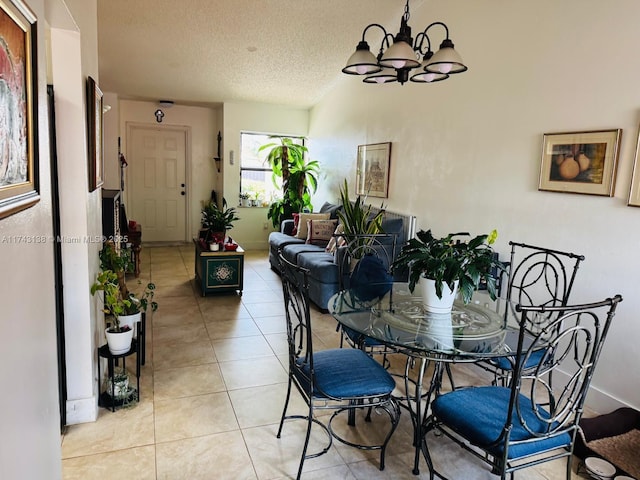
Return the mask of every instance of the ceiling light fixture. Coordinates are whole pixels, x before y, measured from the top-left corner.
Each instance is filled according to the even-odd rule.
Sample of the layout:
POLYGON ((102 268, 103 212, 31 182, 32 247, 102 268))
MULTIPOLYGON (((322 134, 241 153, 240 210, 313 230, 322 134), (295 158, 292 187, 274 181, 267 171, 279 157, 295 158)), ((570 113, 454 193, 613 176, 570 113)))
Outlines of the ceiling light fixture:
POLYGON ((410 17, 409 6, 409 0, 407 0, 399 31, 395 37, 386 31, 384 27, 376 23, 368 25, 362 33, 362 39, 342 70, 343 73, 351 75, 366 75, 363 81, 367 83, 382 83, 399 82, 403 84, 409 80, 418 83, 430 83, 445 80, 451 75, 464 72, 468 69, 464 64, 460 56, 454 49, 454 45, 450 39, 448 27, 442 22, 433 22, 417 35, 414 42, 408 22, 410 17), (372 27, 377 27, 381 29, 384 35, 381 42, 377 58, 372 54, 365 38, 366 33, 372 27), (440 49, 435 54, 431 49, 431 41, 427 34, 428 30, 437 25, 445 28, 445 38, 440 45, 440 49), (413 69, 417 70, 410 76, 413 69))

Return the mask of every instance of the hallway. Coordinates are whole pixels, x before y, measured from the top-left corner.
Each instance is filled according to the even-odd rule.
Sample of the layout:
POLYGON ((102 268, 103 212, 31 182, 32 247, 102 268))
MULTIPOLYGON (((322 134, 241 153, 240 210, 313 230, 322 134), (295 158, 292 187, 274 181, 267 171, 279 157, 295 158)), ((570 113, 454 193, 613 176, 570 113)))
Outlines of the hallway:
MULTIPOLYGON (((270 270, 266 251, 245 253, 244 294, 201 297, 194 282, 194 247, 190 244, 177 247, 143 247, 140 280, 156 283, 159 308, 147 322, 147 354, 141 377, 141 401, 133 407, 112 412, 101 407, 97 422, 68 427, 62 439, 63 480, 108 480, 126 478, 139 480, 256 479, 260 480, 294 478, 298 465, 305 425, 302 421, 286 422, 281 440, 275 436, 286 393, 287 369, 285 326, 281 285, 278 275, 270 270)), ((305 462, 304 479, 400 479, 429 478, 426 466, 422 459, 420 476, 411 475, 413 453, 410 417, 403 411, 400 425, 389 445, 384 472, 378 471, 378 453, 355 450, 336 442, 327 454, 305 462)), ((453 478, 494 479, 485 466, 443 441, 433 451, 435 462, 446 462, 444 469, 453 478)), ((312 309, 317 350, 340 346, 334 318, 312 309)), ((516 474, 516 479, 553 480, 564 477, 565 461, 556 461, 516 474)), ((294 390, 290 410, 304 414, 306 406, 294 390)), ((473 382, 476 377, 463 367, 456 369, 456 380, 473 382)), ((312 435, 311 452, 323 441, 322 433, 312 435)), ((393 369, 402 368, 402 358, 394 358, 393 369)), ((135 291, 136 283, 132 276, 127 285, 135 291)), ((136 364, 128 361, 129 369, 136 364)))

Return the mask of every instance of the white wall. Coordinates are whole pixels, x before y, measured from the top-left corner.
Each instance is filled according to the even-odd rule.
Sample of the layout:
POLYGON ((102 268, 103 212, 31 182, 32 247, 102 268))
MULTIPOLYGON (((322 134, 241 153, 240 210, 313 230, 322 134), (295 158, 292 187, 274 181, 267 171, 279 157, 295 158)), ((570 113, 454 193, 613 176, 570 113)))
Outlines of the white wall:
MULTIPOLYGON (((345 176, 354 186, 357 145, 393 141, 388 209, 416 214, 419 228, 433 229, 436 234, 467 230, 473 233, 485 233, 496 227, 500 235, 497 247, 504 259, 509 239, 583 254, 587 257, 577 276, 572 302, 596 301, 620 292, 624 298, 606 343, 588 402, 600 411, 609 411, 623 403, 640 408, 640 346, 640 325, 635 314, 640 308, 637 270, 640 265, 640 209, 626 207, 638 131, 640 99, 638 57, 640 4, 634 0, 621 0, 613 6, 597 0, 543 0, 534 2, 435 0, 411 13, 410 24, 416 32, 433 21, 442 20, 449 26, 451 38, 470 71, 433 85, 397 84, 378 86, 363 84, 357 77, 343 76, 337 87, 312 110, 309 133, 314 158, 321 162, 328 177, 317 197, 335 198, 338 185, 345 176), (601 129, 623 128, 623 133, 614 198, 537 191, 543 133, 601 129)), ((434 32, 434 43, 441 42, 440 32, 434 32)))
MULTIPOLYGON (((120 100, 119 105, 120 130, 121 134, 121 148, 126 157, 128 162, 134 161, 127 149, 127 124, 146 124, 151 128, 187 127, 191 141, 187 148, 187 171, 189 182, 187 186, 187 212, 190 237, 196 237, 200 227, 200 218, 201 202, 208 199, 218 180, 218 174, 213 159, 216 154, 217 142, 216 138, 220 127, 218 109, 199 107, 175 105, 170 108, 162 108, 165 115, 161 124, 156 122, 154 113, 159 107, 158 103, 126 100, 120 100)), ((127 187, 125 187, 125 203, 128 195, 127 187)), ((112 137, 109 141, 114 142, 112 137)))
POLYGON ((120 172, 121 172, 118 154, 118 140, 120 136, 119 111, 119 103, 117 94, 109 92, 103 92, 103 104, 111 108, 103 114, 103 122, 104 166, 104 180, 103 189, 116 190, 120 189, 120 172))
MULTIPOLYGON (((230 206, 238 205, 239 197, 240 167, 240 133, 249 132, 275 134, 295 136, 307 136, 308 128, 309 111, 305 109, 299 109, 263 104, 233 103, 225 103, 223 109, 223 165, 222 169, 224 177, 223 194, 230 206), (233 153, 235 163, 231 164, 231 152, 233 153)), ((272 228, 271 222, 267 218, 268 208, 252 207, 237 209, 240 220, 234 224, 234 228, 229 233, 245 250, 256 249, 268 250, 268 235, 272 228)))

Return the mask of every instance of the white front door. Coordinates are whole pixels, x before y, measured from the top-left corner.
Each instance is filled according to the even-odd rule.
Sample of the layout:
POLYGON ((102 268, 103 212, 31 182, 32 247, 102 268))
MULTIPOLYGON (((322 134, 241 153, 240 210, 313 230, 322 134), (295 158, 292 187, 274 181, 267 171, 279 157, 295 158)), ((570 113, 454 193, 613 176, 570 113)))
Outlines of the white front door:
POLYGON ((129 154, 127 170, 130 209, 128 209, 128 218, 135 220, 142 225, 143 242, 186 242, 186 186, 185 182, 186 130, 140 126, 131 126, 128 130, 128 150, 129 154))

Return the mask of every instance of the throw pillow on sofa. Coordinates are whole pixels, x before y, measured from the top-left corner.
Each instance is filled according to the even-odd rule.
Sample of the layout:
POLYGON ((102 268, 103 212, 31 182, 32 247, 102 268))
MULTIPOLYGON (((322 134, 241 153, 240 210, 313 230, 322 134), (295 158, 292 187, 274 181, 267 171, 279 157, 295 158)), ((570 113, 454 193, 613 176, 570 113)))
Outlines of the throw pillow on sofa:
POLYGON ((295 236, 301 239, 306 240, 308 233, 308 227, 307 220, 328 220, 330 215, 329 213, 300 213, 299 216, 298 227, 297 232, 295 236))
POLYGON ((311 244, 323 247, 326 247, 329 242, 333 237, 333 234, 336 228, 337 220, 315 220, 308 220, 307 225, 308 233, 306 241, 307 244, 311 244))
POLYGON ((334 254, 336 253, 337 248, 344 246, 346 243, 346 238, 342 235, 344 232, 344 225, 341 223, 337 225, 337 226, 327 245, 325 250, 329 253, 334 254))

